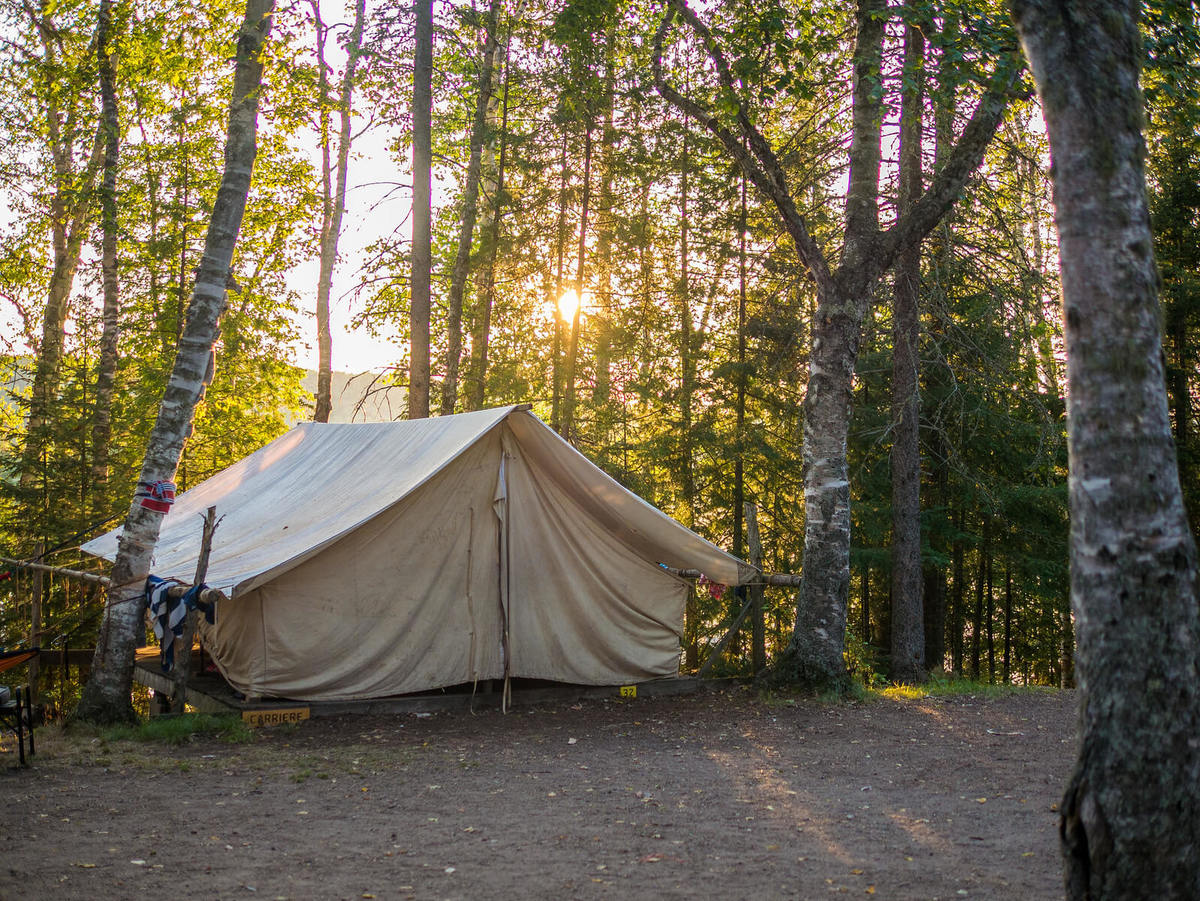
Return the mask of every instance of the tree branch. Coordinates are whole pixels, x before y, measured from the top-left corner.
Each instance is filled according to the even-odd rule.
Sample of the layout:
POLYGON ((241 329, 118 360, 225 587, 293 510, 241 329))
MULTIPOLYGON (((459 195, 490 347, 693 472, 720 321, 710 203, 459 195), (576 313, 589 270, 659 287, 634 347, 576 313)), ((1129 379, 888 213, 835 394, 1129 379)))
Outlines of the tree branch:
POLYGON ((680 111, 695 119, 716 136, 760 192, 776 206, 804 264, 809 268, 818 286, 825 287, 833 283, 828 262, 809 232, 806 221, 797 209, 782 169, 769 143, 754 126, 736 90, 728 64, 709 30, 682 0, 669 0, 666 12, 654 36, 652 65, 655 84, 661 96, 680 111), (677 15, 696 33, 717 70, 719 83, 736 105, 738 133, 723 125, 714 113, 696 101, 683 95, 667 82, 663 74, 662 59, 663 41, 677 15))
POLYGON ((959 139, 948 154, 945 164, 936 174, 930 186, 906 214, 902 215, 881 237, 872 264, 880 275, 887 270, 905 247, 924 239, 949 210, 968 181, 980 166, 989 143, 1003 119, 1009 101, 1024 94, 1013 90, 1022 70, 1022 61, 1015 48, 999 64, 990 84, 959 139))

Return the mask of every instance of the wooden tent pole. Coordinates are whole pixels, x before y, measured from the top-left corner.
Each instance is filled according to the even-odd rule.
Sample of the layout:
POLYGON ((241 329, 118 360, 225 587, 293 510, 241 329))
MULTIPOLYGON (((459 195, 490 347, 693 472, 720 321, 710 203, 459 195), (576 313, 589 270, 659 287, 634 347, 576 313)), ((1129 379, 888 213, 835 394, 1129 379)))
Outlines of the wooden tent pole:
POLYGON ((729 629, 712 650, 696 675, 696 678, 703 678, 720 657, 726 646, 737 632, 743 622, 755 606, 754 598, 748 595, 739 614, 729 629))
MULTIPOLYGON (((0 556, 0 562, 16 568, 39 572, 47 572, 108 587, 112 584, 107 576, 71 569, 41 564, 0 556)), ((209 588, 201 592, 199 599, 207 603, 228 599, 220 589, 209 588)), ((168 594, 172 597, 179 597, 187 593, 194 586, 181 584, 171 585, 168 594)))
MULTIPOLYGON (((171 711, 176 714, 185 712, 187 684, 191 674, 192 650, 198 611, 190 610, 185 617, 182 636, 177 639, 178 644, 175 650, 174 691, 171 703, 171 711)), ((213 536, 218 523, 215 506, 209 506, 204 516, 201 546, 194 578, 194 585, 202 584, 207 574, 213 536)))
MULTIPOLYGON (((44 597, 45 581, 42 573, 36 573, 33 579, 31 597, 31 619, 30 648, 39 648, 41 643, 42 619, 42 609, 44 597)), ((30 661, 27 668, 28 682, 28 690, 31 704, 37 705, 39 701, 38 683, 40 672, 38 657, 34 656, 30 661)), ((44 545, 43 541, 37 541, 35 554, 39 560, 44 554, 44 545)))
MULTIPOLYGON (((748 589, 748 603, 753 604, 754 616, 752 624, 752 670, 756 675, 766 666, 765 649, 764 585, 752 582, 748 589)), ((751 502, 745 502, 744 507, 749 563, 761 571, 763 559, 763 552, 757 520, 757 506, 751 502)))
POLYGON ((102 585, 109 586, 109 578, 98 574, 9 558, 0 556, 0 563, 7 564, 13 567, 34 572, 43 572, 56 573, 63 576, 102 585))
MULTIPOLYGON (((750 585, 758 585, 776 587, 800 587, 802 577, 798 574, 760 573, 758 576, 745 584, 750 585)), ((689 579, 699 579, 703 574, 699 569, 680 569, 668 566, 664 566, 665 571, 680 578, 689 579)))

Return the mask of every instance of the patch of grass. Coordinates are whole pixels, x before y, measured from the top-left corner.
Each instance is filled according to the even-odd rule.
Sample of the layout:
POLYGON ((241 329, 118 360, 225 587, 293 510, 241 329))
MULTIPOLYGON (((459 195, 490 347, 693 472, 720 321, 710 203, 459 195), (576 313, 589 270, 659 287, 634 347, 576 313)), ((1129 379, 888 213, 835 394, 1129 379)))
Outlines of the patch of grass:
POLYGON ((923 685, 893 684, 874 689, 874 693, 882 697, 894 700, 918 700, 928 697, 929 693, 923 685))
POLYGON ((993 698, 1025 693, 1036 693, 1056 690, 1046 686, 1010 684, 989 684, 951 675, 934 675, 920 685, 902 684, 894 684, 872 688, 869 693, 893 700, 917 700, 929 697, 939 698, 956 697, 974 697, 993 698))
POLYGON ((183 714, 174 716, 158 716, 133 726, 114 726, 100 729, 100 737, 107 742, 126 741, 157 742, 179 746, 201 736, 216 737, 231 743, 245 743, 253 741, 253 734, 238 716, 220 716, 209 714, 183 714))

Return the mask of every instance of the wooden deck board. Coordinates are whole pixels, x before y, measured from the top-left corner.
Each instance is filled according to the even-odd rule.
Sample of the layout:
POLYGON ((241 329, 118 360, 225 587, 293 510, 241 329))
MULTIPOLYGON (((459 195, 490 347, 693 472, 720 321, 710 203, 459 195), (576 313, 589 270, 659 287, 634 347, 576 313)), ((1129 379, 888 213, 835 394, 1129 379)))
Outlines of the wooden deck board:
MULTIPOLYGON (((308 701, 279 698, 248 700, 238 696, 219 674, 202 672, 198 655, 193 657, 192 675, 188 687, 188 703, 201 712, 224 713, 295 708, 308 708, 311 716, 329 716, 345 714, 390 714, 499 708, 501 699, 500 691, 480 690, 473 692, 461 687, 412 695, 345 701, 308 701)), ((539 685, 535 687, 522 687, 519 682, 512 689, 512 706, 564 703, 584 699, 614 698, 622 696, 622 686, 539 685)), ((688 694, 712 688, 727 687, 744 680, 726 679, 697 679, 689 677, 670 677, 633 684, 637 697, 662 697, 688 694)), ((152 646, 138 649, 135 665, 135 680, 157 692, 170 693, 173 689, 171 677, 161 671, 158 648, 152 646)))

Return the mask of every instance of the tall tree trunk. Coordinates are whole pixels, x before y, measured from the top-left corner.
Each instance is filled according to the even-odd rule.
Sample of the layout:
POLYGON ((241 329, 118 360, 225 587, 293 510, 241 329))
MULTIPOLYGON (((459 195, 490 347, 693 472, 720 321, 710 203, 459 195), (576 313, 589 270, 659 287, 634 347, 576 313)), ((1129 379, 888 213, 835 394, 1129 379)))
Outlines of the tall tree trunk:
POLYGON ((458 392, 458 376, 461 356, 463 296, 468 276, 477 215, 482 149, 488 127, 488 111, 493 91, 493 74, 499 45, 497 38, 499 0, 490 0, 485 38, 481 52, 476 104, 469 139, 469 159, 463 193, 461 221, 455 260, 451 276, 447 304, 447 343, 444 378, 441 389, 440 416, 454 413, 458 392))
POLYGON ((988 670, 988 684, 995 684, 995 648, 994 631, 995 613, 994 606, 995 602, 993 578, 994 570, 993 566, 994 558, 990 542, 987 544, 986 565, 986 608, 985 612, 988 670))
MULTIPOLYGON (((488 133, 493 141, 498 139, 499 149, 494 178, 490 180, 491 205, 487 207, 481 227, 481 267, 483 274, 475 326, 472 336, 472 370, 469 404, 471 410, 483 408, 487 394, 488 350, 490 339, 491 315, 495 302, 496 264, 502 218, 505 205, 505 185, 508 144, 508 130, 510 70, 509 61, 512 29, 511 24, 505 36, 503 59, 504 77, 498 128, 489 128, 488 133)), ((496 121, 496 113, 493 94, 489 101, 487 116, 489 125, 496 121)), ((519 1, 513 16, 518 16, 524 3, 519 1)))
POLYGON ((861 575, 860 596, 860 622, 861 640, 864 645, 869 645, 871 641, 871 620, 870 616, 871 602, 871 571, 869 565, 864 564, 861 575))
POLYGON ((563 435, 562 422, 562 370, 563 316, 560 301, 564 292, 565 278, 567 194, 569 167, 567 134, 564 132, 560 158, 560 177, 556 239, 556 271, 553 301, 555 309, 552 370, 552 402, 551 425, 556 432, 563 435))
POLYGON ((984 513, 983 530, 983 542, 978 551, 975 590, 975 603, 972 628, 971 657, 971 678, 978 681, 981 675, 982 634, 984 626, 984 594, 985 590, 988 549, 988 520, 984 513))
MULTIPOLYGON (((262 72, 261 52, 270 29, 274 0, 247 0, 245 19, 238 34, 236 62, 225 153, 225 168, 213 211, 184 330, 142 466, 139 482, 147 486, 173 479, 194 413, 211 373, 211 359, 230 280, 230 266, 247 199, 256 151, 257 116, 262 72)), ((141 620, 143 588, 159 533, 163 514, 144 507, 135 496, 127 516, 111 575, 111 586, 99 633, 91 673, 75 715, 77 719, 96 723, 135 720, 130 697, 137 623, 141 620)))
POLYGON ((431 228, 432 128, 433 0, 416 0, 413 100, 413 180, 410 324, 410 372, 408 402, 408 419, 428 418, 430 409, 430 330, 432 242, 431 228))
POLYGON ((596 278, 596 301, 593 312, 596 343, 593 406, 596 415, 603 418, 605 430, 610 422, 604 408, 609 399, 611 387, 611 355, 613 306, 612 297, 612 247, 614 234, 613 205, 613 180, 619 151, 614 123, 615 74, 616 64, 616 23, 611 19, 605 36, 605 72, 602 99, 602 132, 600 154, 601 175, 597 193, 595 270, 596 278))
POLYGON ((819 280, 808 386, 804 402, 803 462, 805 490, 805 549, 795 628, 783 665, 788 677, 816 687, 843 687, 848 681, 843 657, 844 637, 849 584, 850 496, 847 451, 853 374, 861 337, 861 327, 875 282, 867 267, 879 226, 878 200, 882 110, 879 85, 886 18, 886 0, 861 0, 857 6, 857 28, 853 64, 852 129, 843 262, 833 280, 819 280))
POLYGON ((97 33, 97 53, 105 144, 101 190, 102 258, 101 262, 103 303, 102 326, 92 433, 92 479, 98 485, 107 482, 109 471, 109 445, 111 433, 111 410, 118 356, 119 316, 120 309, 117 258, 118 223, 117 218, 117 175, 120 145, 119 119, 112 54, 110 48, 113 6, 113 0, 100 0, 97 33))
POLYGON ((90 220, 94 185, 105 147, 105 127, 103 118, 94 135, 90 153, 81 169, 76 164, 76 142, 80 129, 76 109, 62 109, 58 88, 52 83, 62 76, 57 50, 56 25, 52 17, 53 4, 48 0, 42 0, 37 8, 27 4, 26 11, 41 38, 42 54, 39 67, 46 82, 46 138, 54 172, 54 190, 49 202, 53 259, 42 323, 42 332, 32 381, 19 486, 30 489, 41 471, 47 436, 45 432, 58 391, 65 333, 74 281, 90 220))
POLYGON ((886 0, 861 0, 857 5, 857 30, 853 55, 854 76, 845 231, 840 263, 835 272, 811 234, 771 146, 753 124, 741 100, 732 70, 712 33, 681 0, 670 0, 655 36, 652 64, 656 86, 667 101, 710 129, 759 190, 775 204, 803 262, 816 284, 817 310, 813 320, 809 379, 804 404, 805 553, 794 631, 787 650, 765 676, 768 681, 798 682, 812 688, 843 688, 849 683, 843 657, 849 586, 850 522, 849 470, 846 457, 853 376, 865 317, 876 283, 902 251, 923 239, 939 222, 978 165, 1002 117, 1015 74, 1011 57, 1004 57, 986 93, 946 161, 920 199, 884 233, 879 229, 879 169, 881 153, 881 60, 887 13, 886 0), (665 82, 662 66, 662 40, 678 16, 699 38, 714 68, 725 99, 738 107, 734 126, 665 82))
POLYGON ((357 67, 360 56, 365 14, 365 0, 356 0, 354 19, 345 47, 347 56, 338 98, 339 124, 336 148, 336 169, 331 165, 328 90, 324 52, 325 40, 328 30, 321 18, 318 0, 311 0, 317 32, 317 47, 320 84, 323 196, 319 270, 316 307, 318 342, 318 374, 314 421, 327 422, 332 409, 331 387, 332 365, 332 336, 330 322, 330 299, 345 206, 349 158, 352 143, 351 112, 357 67))
POLYGON ((581 319, 584 300, 584 291, 586 267, 586 239, 589 221, 590 187, 593 144, 592 136, 593 124, 590 118, 585 126, 584 136, 583 183, 577 253, 577 264, 574 288, 577 302, 572 319, 568 342, 561 433, 568 442, 574 438, 576 397, 576 382, 579 352, 581 319))
POLYGON ((1071 601, 1076 623, 1076 673, 1080 698, 1080 753, 1061 807, 1060 826, 1068 897, 1073 899, 1190 898, 1200 896, 1200 741, 1200 611, 1196 580, 1196 550, 1182 501, 1164 382, 1156 272, 1144 177, 1143 100, 1137 84, 1143 55, 1138 26, 1140 5, 1132 0, 1013 0, 1014 14, 1042 101, 1052 157, 1065 319, 1071 539, 1071 601))
MULTIPOLYGON (((892 495, 892 617, 891 676, 897 682, 918 683, 925 678, 925 636, 921 556, 919 419, 920 412, 918 380, 920 327, 918 310, 920 290, 921 246, 919 241, 905 248, 894 265, 893 322, 891 491, 892 495)), ((904 215, 921 195, 924 89, 924 37, 919 24, 911 19, 906 22, 901 111, 898 214, 904 215)), ((909 17, 915 13, 913 1, 908 3, 909 17)))
POLYGON ((744 434, 745 424, 747 383, 746 360, 747 344, 746 335, 747 287, 747 183, 743 172, 740 178, 738 226, 738 301, 736 326, 737 356, 737 367, 735 391, 734 477, 732 506, 734 515, 732 549, 733 556, 741 558, 743 551, 745 484, 744 465, 745 461, 744 434))
POLYGON ((924 642, 925 648, 924 668, 926 673, 943 674, 945 669, 946 587, 945 573, 941 567, 930 565, 923 569, 924 642))
POLYGON ((1012 677, 1012 657, 1013 649, 1012 632, 1013 610, 1013 581, 1010 567, 1006 565, 1005 576, 1004 623, 1003 669, 1002 680, 1005 684, 1010 684, 1012 677))
MULTIPOLYGON (((957 676, 961 676, 963 671, 965 603, 965 549, 961 537, 956 537, 952 550, 953 581, 952 608, 950 617, 951 663, 952 672, 957 676)), ((955 520, 956 530, 961 536, 964 520, 961 505, 956 511, 955 520)))
MULTIPOLYGON (((693 464, 693 399, 695 388, 696 366, 693 351, 694 319, 691 305, 690 250, 690 225, 688 200, 691 157, 687 130, 683 135, 680 160, 679 269, 677 292, 679 319, 679 336, 680 378, 678 399, 679 407, 679 455, 677 463, 682 506, 679 519, 688 528, 695 528, 695 484, 693 464)), ((736 616, 740 608, 739 600, 731 594, 731 615, 736 616)))

